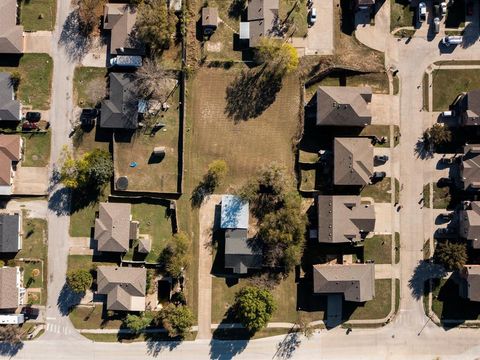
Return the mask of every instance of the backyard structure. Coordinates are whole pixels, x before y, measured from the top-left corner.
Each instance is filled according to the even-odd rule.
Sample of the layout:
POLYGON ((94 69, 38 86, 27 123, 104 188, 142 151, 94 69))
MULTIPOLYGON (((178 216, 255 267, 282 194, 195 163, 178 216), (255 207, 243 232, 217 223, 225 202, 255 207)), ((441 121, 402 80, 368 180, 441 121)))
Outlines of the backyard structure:
POLYGON ((206 7, 202 8, 202 25, 204 34, 208 35, 212 33, 217 29, 219 21, 218 14, 218 10, 217 8, 209 7, 206 7))
POLYGON ((348 195, 320 195, 317 200, 318 216, 318 241, 321 243, 352 243, 362 241, 368 233, 373 231, 375 226, 375 214, 374 205, 368 204, 362 204, 360 196, 348 195))
POLYGON ((104 10, 104 24, 103 26, 104 30, 110 30, 111 37, 110 46, 110 54, 117 55, 123 54, 128 55, 143 55, 144 51, 143 47, 142 47, 132 39, 131 35, 136 21, 137 13, 136 8, 127 4, 114 4, 110 3, 105 5, 104 10))
POLYGON ((0 72, 0 122, 4 123, 18 123, 21 119, 21 105, 19 101, 15 99, 15 94, 10 73, 0 72))
POLYGON ((13 214, 2 213, 0 216, 0 254, 9 253, 16 253, 22 249, 22 240, 23 236, 22 231, 22 217, 21 213, 11 213, 13 214))
POLYGON ((145 311, 146 276, 146 268, 133 268, 110 266, 99 266, 97 269, 97 290, 98 294, 106 295, 107 299, 106 307, 108 310, 121 311, 145 311))
POLYGON ((360 186, 370 184, 370 179, 373 173, 373 147, 369 138, 334 138, 334 185, 349 185, 360 186))
POLYGON ((24 40, 23 31, 23 26, 17 24, 17 0, 2 0, 0 3, 0 53, 5 54, 21 54, 23 51, 23 44, 24 40))
POLYGON ((463 184, 463 190, 471 192, 477 192, 480 188, 480 144, 469 144, 464 147, 464 154, 462 158, 462 162, 460 166, 460 177, 463 184))
POLYGON ((4 310, 7 309, 11 310, 15 310, 18 306, 23 305, 24 301, 25 290, 22 285, 21 274, 20 267, 7 267, 5 266, 0 268, 0 309, 4 310))
POLYGON ((369 87, 349 87, 327 86, 320 86, 317 91, 316 96, 316 106, 317 110, 316 119, 317 126, 341 126, 362 127, 371 124, 372 118, 370 106, 372 95, 372 89, 369 87))
POLYGON ((109 99, 103 100, 101 106, 100 128, 135 130, 138 126, 138 116, 139 112, 137 96, 135 92, 135 85, 133 81, 132 74, 122 73, 115 73, 111 72, 109 76, 110 82, 110 92, 109 99))
POLYGON ((15 174, 16 165, 22 158, 22 149, 23 139, 18 135, 0 135, 0 195, 11 195, 13 192, 13 182, 15 174))
POLYGON ((99 210, 99 215, 95 222, 95 228, 94 237, 97 242, 97 247, 98 251, 113 252, 118 252, 123 253, 128 251, 129 247, 130 241, 138 238, 138 222, 132 221, 131 218, 131 204, 111 203, 100 203, 99 210))
POLYGON ((261 38, 275 36, 275 29, 279 24, 279 0, 248 0, 247 18, 247 22, 240 23, 240 39, 248 40, 250 47, 256 47, 259 43, 261 38))
POLYGON ((248 203, 233 195, 223 195, 221 203, 221 229, 225 231, 225 268, 232 269, 235 274, 246 274, 249 269, 257 269, 261 268, 262 262, 262 253, 261 248, 257 245, 253 239, 248 239, 249 209, 248 203))

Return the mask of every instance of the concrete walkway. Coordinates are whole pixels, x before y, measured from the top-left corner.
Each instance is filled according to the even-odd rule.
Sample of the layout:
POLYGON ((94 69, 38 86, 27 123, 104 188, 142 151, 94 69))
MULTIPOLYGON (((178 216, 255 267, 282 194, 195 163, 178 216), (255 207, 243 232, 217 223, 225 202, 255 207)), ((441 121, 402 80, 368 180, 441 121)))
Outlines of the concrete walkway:
POLYGON ((94 251, 94 249, 90 247, 91 243, 91 239, 88 237, 70 237, 69 242, 69 255, 93 255, 94 251))

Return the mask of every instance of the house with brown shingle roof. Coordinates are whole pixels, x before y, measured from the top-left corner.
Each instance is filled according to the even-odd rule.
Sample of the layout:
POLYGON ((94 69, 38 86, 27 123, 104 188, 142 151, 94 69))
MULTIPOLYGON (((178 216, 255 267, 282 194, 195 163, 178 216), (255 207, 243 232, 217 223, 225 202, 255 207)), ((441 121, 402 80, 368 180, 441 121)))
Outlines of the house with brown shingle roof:
POLYGON ((18 306, 23 305, 24 301, 25 290, 22 286, 21 272, 19 267, 4 267, 6 266, 0 268, 0 309, 16 309, 18 306))
POLYGON ((99 266, 97 269, 97 290, 98 294, 107 295, 107 303, 106 307, 108 310, 121 311, 145 311, 146 276, 146 268, 119 267, 113 266, 99 266))
POLYGON ((144 47, 135 39, 132 36, 136 21, 137 16, 137 12, 136 8, 127 4, 119 4, 109 3, 104 6, 103 28, 110 31, 111 38, 110 41, 110 54, 115 55, 144 55, 144 47))
POLYGON ((480 125, 480 89, 475 89, 468 92, 462 93, 459 98, 457 102, 461 117, 460 119, 462 126, 475 126, 480 125))
POLYGON ((336 264, 318 264, 313 266, 313 292, 316 294, 330 295, 331 294, 342 294, 345 301, 360 302, 365 302, 373 299, 375 295, 375 273, 374 264, 352 264, 348 265, 336 264))
POLYGON ((373 174, 373 157, 374 159, 373 148, 373 147, 369 138, 334 138, 334 185, 347 185, 362 186, 370 183, 370 179, 373 174))
POLYGON ((279 21, 279 0, 248 0, 247 15, 247 22, 240 23, 240 39, 249 39, 249 47, 256 47, 259 43, 260 39, 264 37, 275 37, 274 29, 277 25, 279 21))
POLYGON ((11 195, 13 192, 13 180, 15 173, 14 169, 16 164, 22 159, 22 149, 23 139, 18 135, 2 135, 0 137, 0 195, 11 195))
POLYGON ((374 205, 370 204, 361 204, 361 196, 349 195, 321 195, 317 197, 318 221, 318 241, 321 243, 355 243, 363 240, 368 233, 373 231, 375 226, 375 216, 374 205))
POLYGON ((360 87, 320 86, 317 91, 316 96, 317 109, 316 122, 317 126, 339 126, 362 127, 371 124, 372 118, 370 105, 372 98, 372 89, 369 87, 360 87))
POLYGON ((138 223, 131 220, 131 205, 122 203, 100 203, 98 216, 95 220, 94 237, 97 242, 97 247, 98 251, 107 252, 116 252, 123 253, 128 251, 130 244, 130 240, 135 240, 132 236, 135 236, 138 223))
POLYGON ((17 0, 0 0, 0 53, 5 54, 19 54, 23 53, 24 45, 23 26, 17 24, 17 0))
POLYGON ((480 201, 470 201, 465 208, 458 211, 459 221, 459 236, 464 239, 470 242, 472 248, 476 249, 480 249, 480 201))
POLYGON ((464 153, 460 167, 460 177, 463 184, 463 190, 468 191, 480 191, 480 144, 469 144, 464 147, 464 153))
POLYGON ((460 296, 467 299, 471 301, 480 302, 480 265, 465 265, 460 273, 460 284, 459 288, 460 296))

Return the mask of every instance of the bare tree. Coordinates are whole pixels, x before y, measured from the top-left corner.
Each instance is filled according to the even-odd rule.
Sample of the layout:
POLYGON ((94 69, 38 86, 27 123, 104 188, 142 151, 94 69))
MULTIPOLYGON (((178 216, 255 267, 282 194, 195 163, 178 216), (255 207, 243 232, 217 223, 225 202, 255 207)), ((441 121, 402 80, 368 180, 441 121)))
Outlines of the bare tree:
POLYGON ((140 95, 145 98, 150 98, 164 102, 167 100, 169 93, 173 90, 166 88, 169 72, 164 70, 156 61, 155 59, 145 59, 143 66, 138 69, 135 75, 137 90, 140 95))

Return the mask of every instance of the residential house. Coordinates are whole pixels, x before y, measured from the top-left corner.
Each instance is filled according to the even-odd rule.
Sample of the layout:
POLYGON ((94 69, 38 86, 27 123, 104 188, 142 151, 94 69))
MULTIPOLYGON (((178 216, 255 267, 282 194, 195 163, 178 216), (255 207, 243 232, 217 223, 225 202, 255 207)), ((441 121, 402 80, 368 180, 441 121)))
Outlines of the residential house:
POLYGON ((202 19, 201 17, 203 31, 205 35, 207 35, 211 34, 217 29, 219 20, 218 15, 218 10, 217 8, 209 7, 206 7, 202 8, 202 19))
POLYGON ((470 242, 472 248, 476 249, 480 249, 480 201, 473 201, 471 202, 467 202, 463 209, 458 211, 459 219, 459 236, 464 239, 470 242))
POLYGON ((365 238, 368 233, 373 231, 375 226, 375 214, 374 205, 370 204, 362 204, 360 196, 350 195, 321 195, 317 197, 318 221, 318 241, 321 243, 353 243, 361 241, 365 238))
POLYGON ((12 82, 10 73, 2 72, 0 74, 0 123, 8 123, 15 124, 19 122, 22 118, 21 113, 21 105, 19 101, 15 100, 15 94, 12 82))
POLYGON ((466 126, 473 126, 480 125, 480 89, 476 89, 471 91, 464 93, 460 96, 457 102, 461 117, 460 120, 461 125, 466 126))
POLYGON ((247 22, 240 22, 240 39, 248 39, 250 47, 256 47, 259 43, 260 39, 264 37, 276 37, 275 29, 279 22, 279 0, 248 0, 247 15, 247 22))
POLYGON ((373 173, 373 157, 374 159, 373 148, 370 139, 358 137, 360 138, 334 138, 334 184, 337 185, 363 186, 369 184, 373 173))
POLYGON ((361 127, 371 124, 372 118, 370 106, 372 95, 372 89, 369 87, 351 87, 329 86, 320 86, 317 91, 316 96, 317 107, 316 122, 317 126, 338 126, 361 127))
POLYGON ((0 0, 0 54, 19 54, 23 53, 24 45, 23 26, 17 24, 17 10, 18 4, 17 0, 0 0))
POLYGON ((2 213, 0 216, 0 254, 5 253, 16 253, 22 249, 22 218, 21 213, 16 213, 10 214, 2 213))
POLYGON ((0 195, 11 195, 13 192, 13 183, 16 167, 22 156, 23 139, 18 135, 0 135, 0 195))
POLYGON ((138 236, 138 222, 131 220, 131 205, 123 203, 100 203, 99 208, 98 216, 95 220, 94 237, 97 242, 97 247, 98 251, 124 253, 128 251, 130 244, 130 240, 136 240, 138 236))
POLYGON ((133 36, 137 15, 136 7, 125 4, 119 4, 109 3, 104 6, 103 28, 110 31, 110 54, 115 55, 144 55, 144 48, 133 36))
POLYGON ((480 191, 480 144, 472 144, 464 146, 464 153, 460 167, 460 176, 463 190, 471 192, 480 191))
POLYGON ((249 269, 261 269, 263 257, 261 246, 253 239, 248 239, 249 211, 249 204, 236 196, 230 195, 223 195, 221 203, 221 221, 220 228, 225 231, 225 268, 232 269, 235 274, 246 274, 249 269))
POLYGON ((106 266, 99 266, 97 269, 97 294, 106 295, 107 299, 106 306, 107 310, 120 311, 145 311, 146 275, 146 268, 141 268, 106 266))
POLYGON ((459 294, 462 297, 467 299, 471 301, 480 302, 480 265, 465 265, 460 273, 459 294))
POLYGON ((25 288, 23 288, 22 283, 21 272, 19 267, 4 267, 6 266, 0 268, 0 310, 13 310, 20 306, 24 304, 25 288))
POLYGON ((375 297, 375 271, 374 264, 352 264, 348 265, 336 264, 318 264, 313 266, 313 293, 327 295, 332 294, 342 294, 345 301, 358 302, 365 302, 371 300, 375 297))
POLYGON ((138 128, 139 104, 138 97, 135 91, 136 87, 133 79, 132 74, 122 73, 112 73, 109 74, 110 92, 109 99, 103 100, 101 106, 100 128, 132 130, 138 128))

